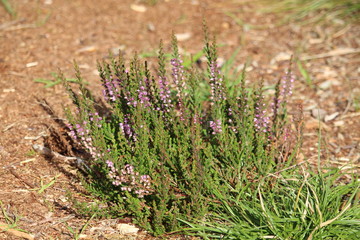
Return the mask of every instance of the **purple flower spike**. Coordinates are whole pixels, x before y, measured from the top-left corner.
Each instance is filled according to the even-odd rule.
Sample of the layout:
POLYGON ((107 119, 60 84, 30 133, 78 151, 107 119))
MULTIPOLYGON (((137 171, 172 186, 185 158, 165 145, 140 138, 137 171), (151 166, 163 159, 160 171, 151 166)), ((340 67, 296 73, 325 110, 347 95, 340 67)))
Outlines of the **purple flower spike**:
POLYGON ((166 79, 166 77, 159 77, 159 94, 161 102, 161 110, 165 112, 169 112, 171 107, 172 107, 169 85, 169 84, 166 79))
POLYGON ((104 88, 102 92, 103 92, 104 99, 107 101, 115 102, 120 96, 120 79, 114 79, 111 75, 109 79, 104 79, 102 84, 104 88))
POLYGON ((173 66, 172 70, 172 74, 175 86, 176 86, 178 101, 179 115, 181 120, 185 120, 184 115, 184 106, 182 98, 182 91, 185 87, 184 74, 184 68, 182 64, 182 60, 175 58, 171 60, 171 65, 173 66))
POLYGON ((293 84, 295 80, 295 75, 291 72, 286 72, 286 74, 282 77, 281 84, 282 89, 281 90, 280 94, 285 100, 288 96, 289 98, 292 94, 293 84))
POLYGON ((221 73, 218 65, 216 61, 214 61, 210 63, 210 79, 211 95, 210 99, 211 99, 213 105, 215 102, 219 102, 223 100, 226 100, 226 96, 225 98, 224 93, 223 78, 221 77, 221 73))
POLYGON ((256 103, 254 121, 254 125, 257 131, 268 132, 270 123, 270 118, 267 116, 266 115, 265 104, 263 103, 262 102, 263 99, 259 99, 260 102, 256 103))

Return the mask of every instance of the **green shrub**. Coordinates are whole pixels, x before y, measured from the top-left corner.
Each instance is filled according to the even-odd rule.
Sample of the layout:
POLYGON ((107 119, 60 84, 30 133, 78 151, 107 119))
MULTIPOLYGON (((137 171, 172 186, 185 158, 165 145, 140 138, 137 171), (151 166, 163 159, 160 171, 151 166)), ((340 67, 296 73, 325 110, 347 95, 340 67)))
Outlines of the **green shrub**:
MULTIPOLYGON (((285 201, 281 194, 296 194, 296 188, 290 180, 287 185, 267 176, 282 173, 282 169, 291 165, 294 161, 301 142, 301 117, 293 119, 294 129, 287 122, 286 104, 291 94, 294 77, 289 69, 277 83, 275 96, 267 106, 261 83, 252 90, 245 87, 245 75, 243 70, 238 79, 228 79, 221 75, 220 67, 217 63, 216 41, 210 41, 206 30, 204 52, 207 58, 207 73, 201 72, 192 67, 184 68, 178 50, 176 39, 173 35, 171 69, 167 68, 161 42, 158 60, 158 68, 155 75, 151 74, 147 63, 141 64, 135 55, 128 68, 122 55, 108 63, 104 62, 98 65, 103 88, 103 95, 106 103, 96 100, 85 87, 78 68, 76 76, 80 87, 79 95, 71 87, 63 76, 63 82, 76 107, 75 113, 67 110, 70 135, 90 156, 85 162, 87 167, 84 177, 84 184, 88 191, 109 206, 106 210, 113 217, 127 215, 133 217, 134 222, 156 235, 180 230, 191 222, 197 222, 209 219, 217 212, 224 214, 236 207, 238 200, 247 201, 247 212, 240 215, 253 220, 239 223, 257 236, 268 231, 262 226, 269 220, 260 212, 264 207, 272 209, 278 201, 285 201), (269 193, 281 195, 274 195, 263 202, 262 197, 269 193)), ((97 216, 105 216, 101 212, 96 211, 97 216)), ((215 224, 219 220, 213 218, 211 223, 215 224)), ((313 192, 307 189, 308 194, 313 192)))

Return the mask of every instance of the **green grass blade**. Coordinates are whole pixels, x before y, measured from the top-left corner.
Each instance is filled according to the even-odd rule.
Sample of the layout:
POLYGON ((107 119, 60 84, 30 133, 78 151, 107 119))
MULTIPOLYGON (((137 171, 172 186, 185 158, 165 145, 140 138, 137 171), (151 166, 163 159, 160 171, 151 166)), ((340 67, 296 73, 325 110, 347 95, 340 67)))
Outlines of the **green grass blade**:
POLYGON ((1 2, 4 8, 10 15, 14 17, 15 15, 16 17, 16 13, 15 11, 12 7, 8 0, 1 0, 1 2))

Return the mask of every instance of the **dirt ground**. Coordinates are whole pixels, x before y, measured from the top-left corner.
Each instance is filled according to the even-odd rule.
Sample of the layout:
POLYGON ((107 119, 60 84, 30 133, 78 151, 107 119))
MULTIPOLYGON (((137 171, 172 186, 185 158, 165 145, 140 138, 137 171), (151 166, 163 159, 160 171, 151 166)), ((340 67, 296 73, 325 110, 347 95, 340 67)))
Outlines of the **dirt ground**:
MULTIPOLYGON (((85 198, 76 176, 76 168, 61 159, 45 158, 31 149, 33 144, 48 144, 56 151, 54 139, 48 140, 51 132, 63 132, 54 119, 63 117, 63 106, 70 102, 61 84, 46 88, 34 79, 53 79, 51 72, 57 73, 59 68, 70 78, 74 75, 72 61, 76 60, 89 87, 100 95, 99 78, 96 74, 96 61, 107 57, 110 51, 122 50, 129 59, 135 51, 139 53, 150 53, 156 50, 161 39, 168 45, 172 31, 178 34, 180 48, 187 52, 194 54, 201 50, 203 41, 202 20, 206 18, 210 30, 214 32, 220 45, 219 55, 223 59, 228 59, 236 49, 240 48, 235 67, 240 67, 249 60, 250 64, 247 69, 249 82, 257 82, 262 76, 267 84, 274 84, 288 65, 287 61, 292 54, 304 60, 303 64, 312 80, 312 87, 299 72, 295 62, 294 67, 297 77, 293 96, 294 107, 301 102, 304 110, 304 141, 302 159, 316 165, 318 153, 318 127, 322 128, 322 164, 353 169, 359 169, 360 158, 360 25, 337 19, 328 19, 320 24, 302 25, 298 23, 277 24, 281 17, 259 12, 259 7, 250 1, 184 0, 160 0, 152 5, 133 0, 74 0, 42 0, 38 1, 19 0, 11 2, 17 13, 17 17, 12 17, 0 6, 0 196, 2 213, 0 217, 0 239, 24 239, 12 231, 4 232, 4 224, 13 224, 13 228, 25 230, 28 234, 23 238, 50 239, 76 239, 70 230, 79 231, 88 221, 88 225, 83 232, 82 239, 151 239, 146 233, 126 234, 118 227, 130 220, 93 220, 76 215, 66 197, 66 192, 70 191, 79 198, 85 198), (44 99, 56 113, 52 116, 44 110, 44 99), (39 189, 54 180, 53 184, 44 190, 39 189), (320 124, 317 119, 320 111, 320 124)), ((171 239, 192 239, 172 235, 171 239)))

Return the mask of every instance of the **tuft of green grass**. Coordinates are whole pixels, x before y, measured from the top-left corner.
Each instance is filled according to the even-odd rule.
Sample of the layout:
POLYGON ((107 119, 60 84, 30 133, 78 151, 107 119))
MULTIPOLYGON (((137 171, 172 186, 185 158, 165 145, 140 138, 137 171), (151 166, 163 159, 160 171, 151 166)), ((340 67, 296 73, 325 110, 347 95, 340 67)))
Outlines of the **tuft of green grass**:
POLYGON ((360 96, 355 96, 353 99, 353 105, 356 112, 360 111, 360 96))
POLYGON ((90 223, 92 219, 96 216, 96 213, 92 214, 91 216, 86 222, 80 229, 75 228, 75 229, 73 228, 65 222, 67 228, 72 235, 73 237, 73 239, 77 240, 82 238, 82 235, 90 223))
MULTIPOLYGON (((56 73, 55 72, 51 72, 51 76, 55 79, 51 80, 52 79, 37 78, 33 80, 35 82, 44 84, 45 86, 43 87, 48 88, 49 88, 59 84, 61 84, 62 81, 61 76, 60 76, 56 73)), ((65 81, 75 83, 77 82, 76 79, 72 78, 66 78, 65 81)))
POLYGON ((12 216, 9 215, 8 211, 5 207, 2 201, 0 199, 0 206, 3 217, 6 223, 6 225, 5 226, 1 226, 0 230, 5 231, 5 232, 11 229, 21 232, 28 233, 28 232, 18 227, 18 223, 21 219, 21 217, 17 214, 16 213, 12 216))
POLYGON ((290 20, 301 21, 304 23, 316 22, 321 21, 325 19, 333 19, 338 18, 343 19, 347 19, 351 21, 360 21, 360 2, 357 0, 284 0, 280 1, 268 0, 261 0, 267 5, 265 11, 268 12, 288 13, 284 19, 284 23, 290 20))
POLYGON ((33 157, 37 155, 37 153, 34 149, 30 149, 26 154, 25 152, 25 156, 29 157, 33 157))
POLYGON ((1 0, 1 3, 5 10, 13 17, 17 16, 16 15, 16 11, 13 8, 9 1, 7 0, 1 0))
POLYGON ((360 234, 360 213, 358 193, 359 193, 359 185, 355 175, 352 182, 346 185, 336 181, 344 174, 337 170, 332 170, 325 174, 314 173, 304 169, 300 169, 296 171, 287 171, 280 174, 271 176, 267 179, 263 179, 257 183, 257 187, 253 189, 248 186, 240 191, 229 188, 231 195, 218 191, 216 198, 222 202, 216 207, 216 211, 208 216, 206 220, 198 221, 194 223, 187 221, 181 220, 190 227, 184 230, 191 234, 201 236, 205 239, 305 239, 309 240, 316 239, 340 239, 355 240, 360 234))
MULTIPOLYGON (((192 64, 193 64, 197 61, 202 57, 204 56, 204 51, 202 50, 200 50, 194 54, 193 55, 186 52, 184 53, 184 57, 183 64, 184 68, 190 68, 192 64)), ((141 59, 148 59, 153 58, 158 56, 158 51, 160 50, 153 50, 155 51, 143 52, 141 53, 137 56, 141 59)), ((169 61, 170 61, 172 57, 173 56, 169 53, 165 53, 164 56, 168 62, 169 61)))
POLYGON ((142 0, 139 2, 150 6, 155 6, 158 2, 158 0, 142 0))
POLYGON ((40 183, 40 187, 37 189, 35 190, 37 190, 39 194, 43 193, 46 189, 50 187, 54 184, 55 184, 55 183, 57 179, 61 174, 59 174, 54 177, 53 178, 49 183, 45 184, 44 183, 42 177, 40 183))
POLYGON ((303 64, 300 60, 298 60, 296 61, 298 69, 300 73, 304 79, 307 86, 308 85, 311 89, 315 88, 313 81, 309 73, 306 69, 303 64))

